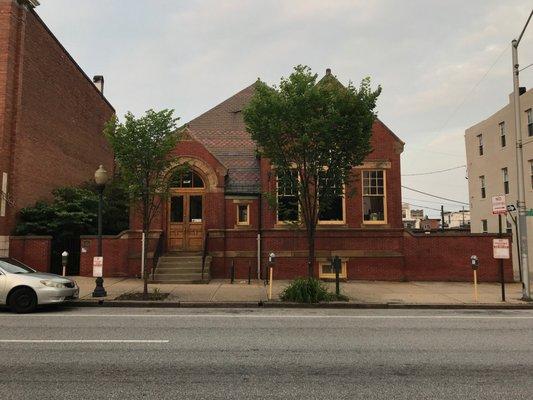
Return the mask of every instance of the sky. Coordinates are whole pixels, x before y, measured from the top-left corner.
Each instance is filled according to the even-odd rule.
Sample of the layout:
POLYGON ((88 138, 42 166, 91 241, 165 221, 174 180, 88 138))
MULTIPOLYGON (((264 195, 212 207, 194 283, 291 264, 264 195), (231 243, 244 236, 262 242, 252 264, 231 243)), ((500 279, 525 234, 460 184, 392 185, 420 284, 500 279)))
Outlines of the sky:
MULTIPOLYGON (((340 81, 357 83, 366 76, 383 89, 378 104, 378 117, 406 143, 402 159, 402 174, 407 175, 457 167, 466 164, 463 131, 506 105, 512 89, 511 39, 518 36, 533 6, 533 0, 403 1, 335 0, 202 0, 42 0, 36 11, 88 75, 104 75, 106 96, 121 117, 127 110, 139 115, 148 109, 173 108, 184 124, 260 78, 270 84, 279 83, 281 77, 289 75, 296 64, 307 65, 321 77, 329 67, 340 81)), ((403 185, 451 199, 468 202, 468 190, 465 167, 444 173, 401 177, 403 185)), ((432 217, 444 202, 445 210, 457 210, 462 206, 403 189, 403 200, 417 208, 422 205, 432 217)), ((521 67, 533 63, 533 22, 520 43, 519 60, 521 67)), ((521 72, 521 86, 533 86, 533 66, 521 72)))

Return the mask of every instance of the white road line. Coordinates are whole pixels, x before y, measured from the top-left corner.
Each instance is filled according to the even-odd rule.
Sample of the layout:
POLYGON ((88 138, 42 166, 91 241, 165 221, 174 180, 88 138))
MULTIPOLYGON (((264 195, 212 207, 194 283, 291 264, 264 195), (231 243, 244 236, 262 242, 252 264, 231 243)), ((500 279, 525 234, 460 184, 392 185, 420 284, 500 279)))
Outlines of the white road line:
POLYGON ((533 315, 523 316, 500 316, 466 315, 422 315, 418 316, 414 315, 275 315, 223 314, 33 314, 25 315, 8 314, 4 315, 0 315, 0 319, 5 317, 28 318, 43 317, 48 318, 53 317, 70 318, 68 317, 89 318, 180 318, 185 319, 189 318, 208 319, 222 318, 234 319, 238 318, 243 319, 249 318, 262 319, 359 319, 455 319, 474 320, 484 319, 507 320, 533 320, 533 315))
POLYGON ((94 340, 90 339, 88 340, 82 339, 78 340, 74 339, 68 339, 64 340, 60 339, 56 339, 52 340, 48 339, 0 339, 0 343, 144 343, 169 343, 169 340, 97 340, 99 339, 94 340))

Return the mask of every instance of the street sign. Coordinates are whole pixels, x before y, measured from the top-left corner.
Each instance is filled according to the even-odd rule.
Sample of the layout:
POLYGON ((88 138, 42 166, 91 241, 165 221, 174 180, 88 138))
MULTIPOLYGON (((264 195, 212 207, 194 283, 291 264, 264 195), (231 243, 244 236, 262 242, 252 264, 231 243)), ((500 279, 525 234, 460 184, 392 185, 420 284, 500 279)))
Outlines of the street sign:
POLYGON ((492 196, 492 213, 496 215, 501 214, 506 214, 507 210, 506 200, 504 195, 500 195, 498 196, 492 196))
POLYGON ((530 209, 526 211, 526 216, 533 216, 533 209, 530 209))
POLYGON ((507 210, 508 212, 512 212, 516 211, 516 206, 512 204, 511 205, 507 205, 507 210))
POLYGON ((493 257, 496 259, 509 259, 510 257, 510 250, 509 239, 493 239, 493 257))
POLYGON ((93 277, 102 277, 103 275, 102 270, 103 272, 103 257, 93 257, 93 277))

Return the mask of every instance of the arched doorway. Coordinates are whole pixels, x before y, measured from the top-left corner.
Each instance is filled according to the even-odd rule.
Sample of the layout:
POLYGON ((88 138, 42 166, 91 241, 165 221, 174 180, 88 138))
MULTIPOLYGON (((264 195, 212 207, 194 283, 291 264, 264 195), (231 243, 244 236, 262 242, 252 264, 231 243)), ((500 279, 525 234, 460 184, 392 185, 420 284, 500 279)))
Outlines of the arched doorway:
POLYGON ((205 191, 206 189, 204 181, 198 173, 192 169, 184 171, 178 169, 172 173, 170 180, 170 197, 168 202, 167 241, 167 249, 172 252, 181 251, 198 251, 202 250, 204 233, 204 213, 205 191))

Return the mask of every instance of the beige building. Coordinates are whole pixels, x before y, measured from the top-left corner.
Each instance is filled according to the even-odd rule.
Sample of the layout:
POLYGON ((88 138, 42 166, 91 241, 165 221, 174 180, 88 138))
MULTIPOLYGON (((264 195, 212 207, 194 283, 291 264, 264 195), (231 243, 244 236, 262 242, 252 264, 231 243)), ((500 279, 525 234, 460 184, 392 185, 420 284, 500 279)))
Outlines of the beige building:
MULTIPOLYGON (((514 106, 512 95, 510 95, 508 104, 486 119, 469 128, 465 132, 465 139, 467 162, 471 221, 471 231, 475 233, 484 232, 498 232, 498 217, 492 214, 491 197, 506 194, 507 205, 516 204, 517 193, 516 137, 515 132, 514 106)), ((528 209, 533 208, 533 89, 527 90, 521 88, 520 104, 521 108, 520 113, 522 125, 526 203, 528 209)), ((516 231, 513 222, 509 214, 502 224, 503 232, 513 230, 513 262, 516 278, 518 278, 518 267, 516 245, 516 231)), ((528 222, 530 265, 533 254, 533 217, 529 217, 528 222)), ((516 218, 516 212, 512 212, 512 216, 516 218)))

